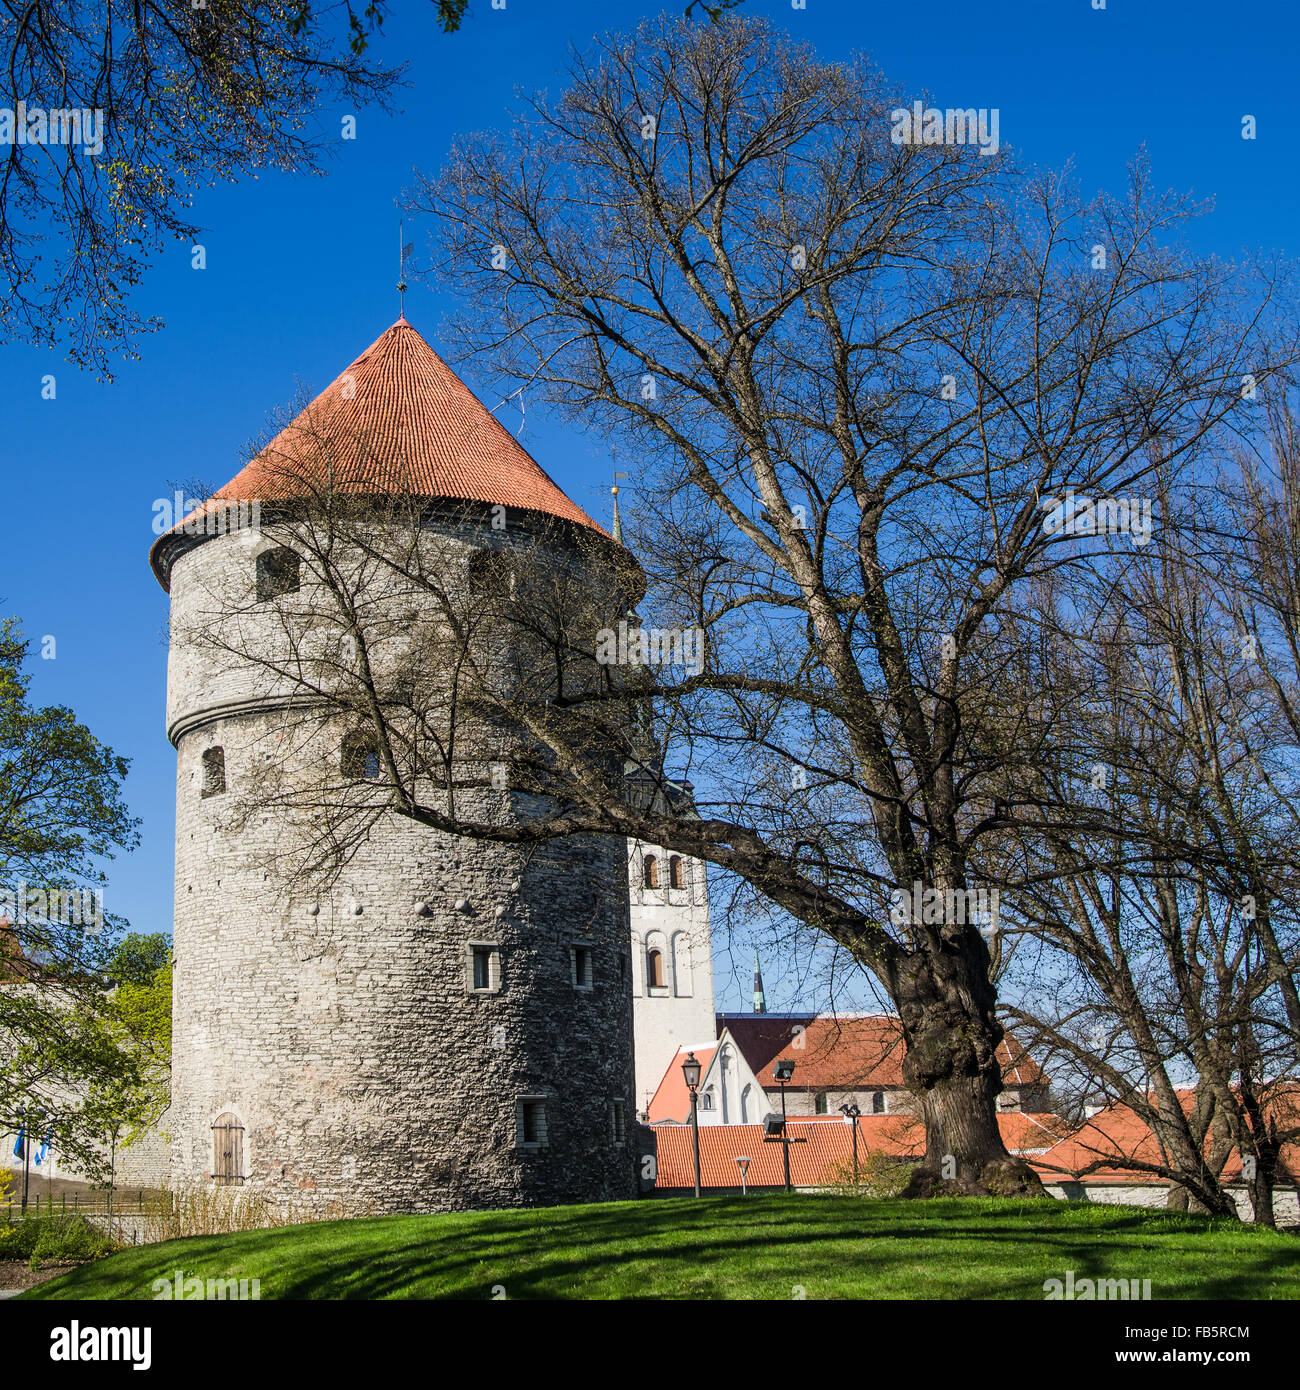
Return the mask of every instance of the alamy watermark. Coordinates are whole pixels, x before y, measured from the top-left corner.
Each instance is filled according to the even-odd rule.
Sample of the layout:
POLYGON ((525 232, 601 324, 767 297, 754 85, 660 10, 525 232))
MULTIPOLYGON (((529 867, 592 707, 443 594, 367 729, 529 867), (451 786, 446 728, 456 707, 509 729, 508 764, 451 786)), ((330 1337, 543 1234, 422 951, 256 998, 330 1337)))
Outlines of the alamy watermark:
POLYGON ((896 145, 978 145, 980 156, 994 156, 999 149, 999 108, 946 108, 924 107, 922 102, 916 100, 911 108, 897 108, 890 112, 892 143, 896 145))
POLYGON ((617 630, 603 627, 597 634, 595 660, 602 665, 638 666, 667 665, 683 666, 691 675, 701 675, 704 665, 704 631, 699 627, 652 629, 629 626, 626 620, 620 620, 617 630))
POLYGON ((222 535, 245 531, 256 531, 260 526, 261 500, 212 499, 205 502, 187 497, 178 490, 170 498, 156 498, 152 504, 154 516, 152 526, 154 534, 159 536, 176 529, 187 535, 222 535))
POLYGON ((47 889, 30 887, 20 879, 15 886, 0 884, 0 918, 17 925, 44 924, 85 927, 93 935, 98 935, 104 924, 103 889, 47 889))
POLYGON ((1095 500, 1085 495, 1076 495, 1071 487, 1063 498, 1049 497, 1040 500, 1039 507, 1047 513, 1043 521, 1044 532, 1049 536, 1072 535, 1129 534, 1133 546, 1144 546, 1150 541, 1153 529, 1151 499, 1101 497, 1095 500))
POLYGON ((74 108, 44 108, 19 101, 16 108, 0 107, 0 146, 80 146, 84 154, 98 157, 103 151, 104 110, 100 109, 74 108))
POLYGON ((205 1281, 201 1276, 187 1276, 183 1270, 177 1268, 171 1278, 163 1277, 152 1280, 153 1300, 196 1301, 241 1301, 260 1300, 260 1278, 209 1278, 205 1281))
POLYGON ((151 1366, 151 1328, 131 1326, 105 1327, 85 1325, 74 1319, 67 1326, 57 1326, 51 1329, 49 1358, 53 1361, 131 1362, 133 1370, 148 1370, 151 1366))
POLYGON ((890 920, 894 926, 950 924, 961 925, 968 924, 996 928, 999 908, 999 890, 982 888, 958 888, 940 889, 924 887, 920 881, 914 881, 910 890, 900 887, 893 890, 891 896, 890 920))
POLYGON ((1076 1281, 1074 1271, 1069 1270, 1064 1280, 1049 1277, 1043 1284, 1045 1301, 1119 1301, 1151 1300, 1152 1281, 1148 1279, 1098 1279, 1084 1278, 1076 1281))

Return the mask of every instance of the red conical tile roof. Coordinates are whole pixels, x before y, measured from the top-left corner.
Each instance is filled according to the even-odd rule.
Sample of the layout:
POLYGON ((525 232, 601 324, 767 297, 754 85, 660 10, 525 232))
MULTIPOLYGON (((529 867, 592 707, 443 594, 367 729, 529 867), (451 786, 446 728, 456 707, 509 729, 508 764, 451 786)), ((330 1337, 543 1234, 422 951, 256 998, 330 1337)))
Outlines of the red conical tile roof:
MULTIPOLYGON (((233 479, 213 495, 213 500, 276 502, 331 483, 335 489, 364 496, 402 495, 490 503, 547 514, 608 535, 582 508, 573 503, 403 317, 376 340, 233 479)), ((166 534, 155 545, 151 560, 163 579, 160 550, 166 534)))

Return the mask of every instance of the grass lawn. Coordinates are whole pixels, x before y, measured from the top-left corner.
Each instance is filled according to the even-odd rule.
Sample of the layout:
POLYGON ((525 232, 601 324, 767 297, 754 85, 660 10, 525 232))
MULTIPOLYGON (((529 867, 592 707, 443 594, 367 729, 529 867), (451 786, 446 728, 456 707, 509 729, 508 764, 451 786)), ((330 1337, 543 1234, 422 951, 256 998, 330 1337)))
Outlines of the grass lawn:
POLYGON ((89 1264, 23 1294, 24 1298, 150 1299, 155 1278, 259 1278, 261 1299, 491 1298, 496 1284, 511 1298, 790 1299, 799 1285, 807 1298, 1042 1299, 1045 1278, 1151 1278, 1153 1298, 1300 1298, 1300 1238, 1179 1213, 1056 1201, 892 1200, 782 1194, 631 1202, 434 1216, 386 1217, 312 1224, 135 1247, 89 1264))

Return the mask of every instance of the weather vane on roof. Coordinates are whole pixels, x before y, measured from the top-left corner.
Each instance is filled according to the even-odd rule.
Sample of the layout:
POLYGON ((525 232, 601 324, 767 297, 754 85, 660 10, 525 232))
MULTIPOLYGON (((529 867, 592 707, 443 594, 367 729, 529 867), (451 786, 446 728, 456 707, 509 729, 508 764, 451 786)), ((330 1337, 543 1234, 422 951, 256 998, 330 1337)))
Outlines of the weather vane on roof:
POLYGON ((399 218, 399 278, 396 287, 399 293, 400 318, 404 319, 404 297, 407 287, 404 275, 404 263, 406 258, 411 252, 414 244, 403 244, 403 224, 399 218))

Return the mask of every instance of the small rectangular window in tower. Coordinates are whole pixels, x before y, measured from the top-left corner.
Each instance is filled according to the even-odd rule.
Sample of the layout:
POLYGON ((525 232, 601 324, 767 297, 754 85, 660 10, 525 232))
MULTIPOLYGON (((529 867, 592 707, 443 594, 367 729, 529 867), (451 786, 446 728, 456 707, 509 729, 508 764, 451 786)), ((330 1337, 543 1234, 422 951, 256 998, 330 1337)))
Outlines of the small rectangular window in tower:
POLYGON ((202 778, 201 797, 205 798, 226 793, 226 785, 224 751, 223 747, 212 747, 202 753, 202 778))
POLYGON ((572 970, 572 982, 578 990, 592 990, 594 981, 593 970, 593 956, 592 947, 574 944, 571 948, 572 970))
POLYGON ((259 602, 266 601, 282 595, 297 592, 300 587, 300 557, 289 547, 277 547, 261 553, 256 560, 256 595, 259 602))
POLYGON ((610 1103, 610 1122, 611 1140, 616 1145, 622 1145, 626 1143, 627 1132, 626 1117, 626 1105, 625 1098, 614 1098, 610 1103))
POLYGON ((468 992, 483 993, 500 992, 500 951, 495 943, 470 942, 467 948, 467 975, 466 984, 468 992))
POLYGON ((352 780, 378 780, 380 773, 380 762, 377 743, 373 735, 357 729, 346 735, 342 742, 340 766, 343 776, 352 780))
POLYGON ((546 1105, 545 1097, 523 1097, 518 1100, 516 1105, 518 1142, 519 1147, 538 1149, 547 1146, 548 1140, 546 1105))

